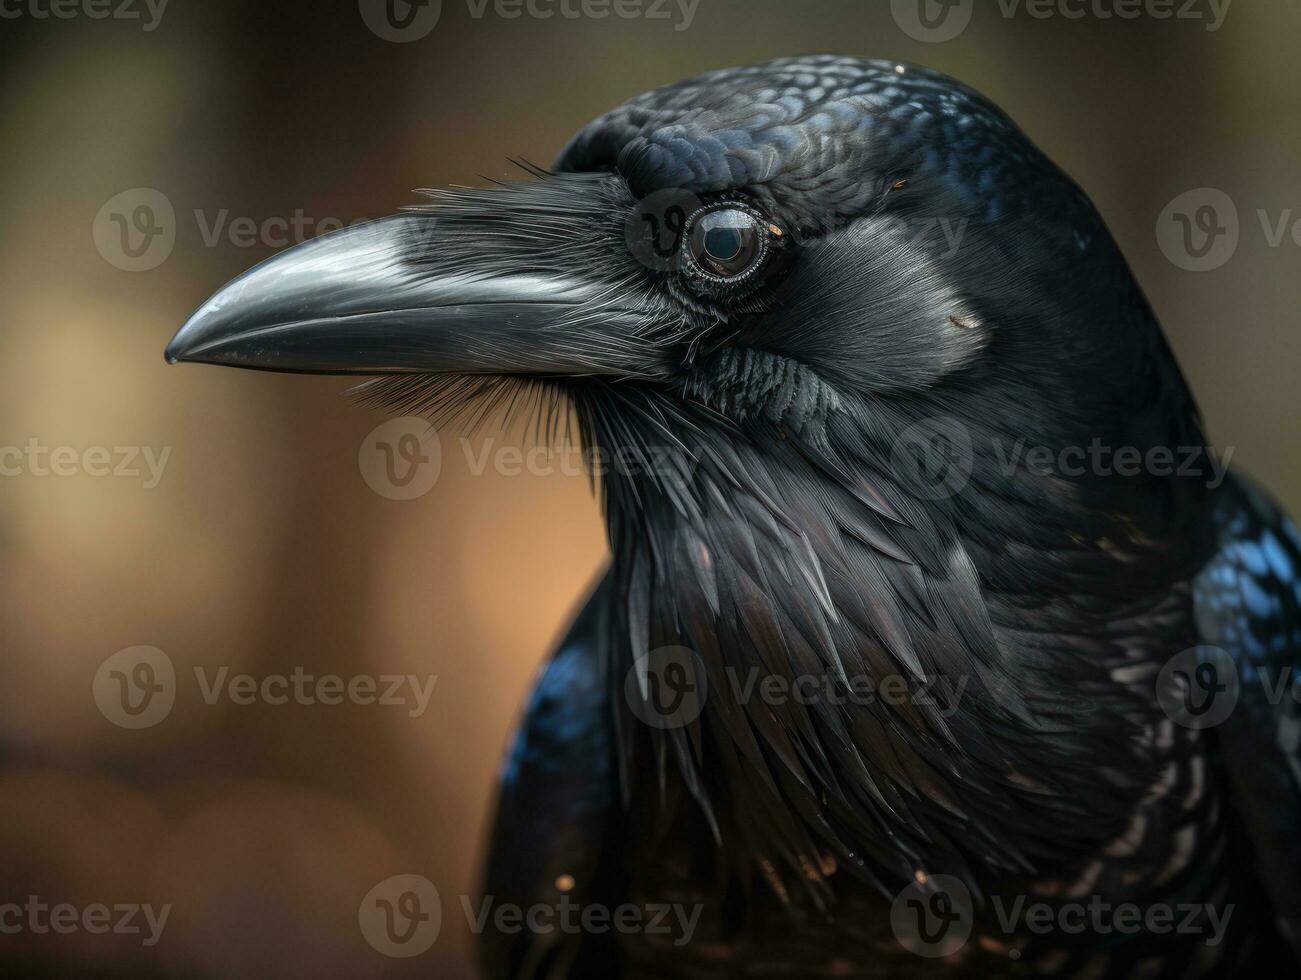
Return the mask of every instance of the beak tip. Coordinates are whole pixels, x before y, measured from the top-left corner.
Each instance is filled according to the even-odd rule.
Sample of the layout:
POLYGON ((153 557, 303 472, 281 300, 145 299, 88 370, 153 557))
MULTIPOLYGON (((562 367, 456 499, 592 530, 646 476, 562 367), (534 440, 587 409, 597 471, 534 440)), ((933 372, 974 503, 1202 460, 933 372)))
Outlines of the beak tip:
POLYGON ((166 345, 163 352, 164 360, 170 365, 191 361, 193 353, 205 347, 212 338, 212 332, 202 309, 189 317, 175 333, 166 345))
POLYGON ((172 365, 179 363, 185 359, 188 345, 179 342, 180 338, 178 333, 166 346, 163 353, 164 359, 167 364, 172 365))

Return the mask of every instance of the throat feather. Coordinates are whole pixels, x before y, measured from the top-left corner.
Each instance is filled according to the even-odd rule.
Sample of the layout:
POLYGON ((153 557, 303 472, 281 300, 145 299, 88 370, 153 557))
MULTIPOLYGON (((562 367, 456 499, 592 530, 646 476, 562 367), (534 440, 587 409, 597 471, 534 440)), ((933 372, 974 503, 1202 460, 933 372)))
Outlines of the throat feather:
POLYGON ((827 475, 829 467, 810 464, 811 445, 789 421, 793 409, 806 424, 832 404, 817 382, 792 365, 738 365, 738 388, 745 392, 799 389, 780 414, 792 428, 788 438, 747 438, 702 426, 690 428, 695 465, 686 487, 674 480, 675 494, 657 494, 614 477, 607 486, 616 593, 624 597, 612 624, 623 659, 609 672, 621 704, 672 685, 625 685, 629 672, 655 665, 667 647, 691 650, 707 694, 700 716, 663 730, 637 724, 655 705, 634 704, 622 735, 626 774, 646 771, 637 745, 652 745, 650 758, 675 760, 684 788, 701 805, 732 860, 783 868, 819 902, 829 897, 819 867, 851 868, 866 877, 911 875, 924 855, 945 855, 948 869, 964 868, 959 839, 1011 868, 1027 866, 1014 838, 1004 836, 1005 820, 983 821, 979 833, 969 830, 965 790, 987 797, 1012 773, 1008 759, 980 756, 991 723, 1014 725, 1020 708, 1012 680, 1004 675, 974 573, 948 528, 895 525, 827 475), (984 702, 987 712, 969 712, 964 698, 984 702), (858 699, 865 683, 877 692, 858 699))
MULTIPOLYGON (((668 466, 634 477, 616 467, 602 480, 613 559, 609 682, 617 719, 624 791, 659 798, 666 778, 679 790, 665 799, 695 799, 730 866, 780 868, 788 890, 825 905, 834 897, 827 865, 874 882, 908 881, 919 868, 977 879, 1026 873, 1093 848, 1132 814, 1132 787, 1098 788, 1096 769, 1080 762, 1100 751, 1145 775, 1151 761, 1133 756, 1144 704, 1107 703, 1115 688, 1090 684, 1092 702, 1084 713, 1071 678, 1097 670, 1115 639, 1071 620, 1042 627, 1039 603, 1024 607, 991 601, 955 508, 921 506, 902 489, 887 452, 865 437, 849 444, 843 430, 862 434, 873 421, 836 403, 800 366, 762 355, 726 352, 730 381, 709 397, 745 400, 752 421, 730 429, 703 405, 637 386, 592 388, 576 400, 581 424, 599 446, 630 446, 645 458, 671 434, 674 451, 659 458, 668 466), (665 648, 689 649, 699 666, 706 696, 699 714, 664 728, 645 722, 657 692, 672 694, 682 661, 654 659, 665 648), (859 701, 833 696, 863 680, 876 692, 859 701), (645 683, 644 670, 660 662, 671 670, 655 683, 645 683), (764 408, 760 393, 788 395, 764 408)), ((1080 604, 1067 600, 1053 609, 1078 618, 1080 604)))

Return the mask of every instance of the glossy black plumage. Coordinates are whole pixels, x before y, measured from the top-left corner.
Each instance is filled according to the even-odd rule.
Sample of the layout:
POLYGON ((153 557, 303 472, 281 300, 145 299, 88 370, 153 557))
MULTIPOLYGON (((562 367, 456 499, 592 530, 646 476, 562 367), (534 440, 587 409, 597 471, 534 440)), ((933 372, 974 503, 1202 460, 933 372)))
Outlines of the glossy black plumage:
MULTIPOLYGON (((936 964, 899 955, 877 887, 893 893, 914 869, 961 874, 977 894, 1019 886, 1040 895, 1077 889, 1170 902, 1234 895, 1240 912, 1268 920, 1270 905, 1232 867, 1212 789, 1222 758, 1218 745, 1175 727, 1155 710, 1150 686, 1162 659, 1197 641, 1185 578, 1210 551, 1210 503, 1202 487, 1088 487, 1097 512, 1124 498, 1154 537, 1121 531, 1130 556, 1086 543, 1105 539, 1108 521, 1082 504, 980 472, 1004 414, 980 405, 997 397, 1021 402, 1000 434, 1061 444, 1027 384, 952 396, 978 435, 974 478, 984 498, 961 495, 947 521, 917 507, 883 450, 912 421, 952 409, 925 391, 901 405, 878 399, 869 418, 837 405, 848 432, 802 431, 820 412, 772 413, 773 391, 745 382, 758 356, 750 352, 702 381, 700 397, 735 415, 726 386, 752 390, 770 428, 754 466, 734 441, 691 443, 699 513, 688 503, 650 514, 647 502, 615 501, 612 508, 618 607, 631 620, 653 606, 651 577, 674 595, 651 621, 679 623, 658 636, 605 639, 617 679, 639 647, 679 641, 718 658, 710 677, 762 654, 765 636, 784 635, 782 673, 866 667, 869 673, 974 673, 983 689, 972 707, 926 734, 895 718, 843 728, 827 718, 738 719, 735 707, 718 725, 726 734, 702 751, 670 737, 640 758, 626 746, 647 733, 624 733, 625 768, 636 772, 674 758, 687 776, 675 792, 732 806, 717 863, 744 880, 756 855, 772 886, 747 885, 740 925, 719 913, 712 938, 734 973, 810 975, 904 975, 936 964), (862 836, 845 848, 834 815, 811 798, 840 790, 842 808, 902 817, 878 854, 862 836), (740 628, 718 612, 729 590, 738 610, 759 603, 771 621, 740 628), (761 910, 788 903, 817 910, 826 900, 836 925, 761 910), (969 579, 944 567, 944 547, 958 540, 974 565, 969 579), (967 771, 943 771, 949 750, 974 757, 967 771), (835 638, 827 607, 848 615, 850 635, 835 638), (826 602, 781 603, 783 591, 818 594, 826 602), (793 893, 827 879, 835 898, 793 893), (859 884, 846 866, 863 856, 872 869, 859 884), (714 568, 701 570, 693 554, 707 540, 714 568), (875 483, 867 495, 847 486, 866 472, 875 483), (830 493, 830 507, 810 515, 807 500, 830 493), (744 783, 767 765, 774 773, 759 789, 744 783), (828 441, 854 458, 826 460, 828 441), (854 758, 830 753, 835 744, 858 746, 854 758), (1038 769, 1034 793, 1017 784, 1038 769), (845 928, 854 919, 870 918, 873 928, 845 928), (991 621, 969 614, 987 602, 991 621), (1085 692, 1094 709, 1069 701, 1085 692)), ((1140 445, 1204 446, 1193 405, 1143 300, 1091 206, 982 99, 942 78, 910 68, 825 59, 719 73, 634 100, 583 130, 559 160, 559 169, 615 168, 639 194, 682 185, 702 193, 744 187, 813 238, 879 216, 899 180, 995 230, 1018 282, 915 278, 920 301, 983 313, 985 285, 1003 315, 1062 318, 1080 331, 1093 363, 1061 380, 1095 385, 1100 355, 1123 363, 1128 390, 1111 388, 1106 420, 1140 445), (1108 294, 1048 285, 1051 275, 1068 271, 1108 294), (1040 268, 1015 266, 1031 247, 1051 250, 1040 268), (1107 329, 1135 334, 1108 350, 1107 329), (883 145, 894 169, 880 170, 883 145)), ((1110 949, 1098 939, 1021 945, 1005 935, 964 953, 958 969, 995 974, 1015 969, 1126 975, 1136 970, 1223 970, 1250 942, 1278 950, 1269 921, 1241 926, 1236 950, 1148 941, 1110 949)), ((723 904, 731 886, 709 885, 689 869, 712 850, 711 815, 671 822, 676 863, 675 873, 637 872, 664 862, 665 843, 637 851, 640 832, 617 847, 643 900, 666 894, 723 904)), ((830 304, 840 300, 867 324, 877 323, 899 294, 874 298, 842 287, 856 273, 871 282, 870 262, 907 263, 896 251, 857 256, 841 239, 842 282, 831 294, 795 284, 784 299, 802 310, 788 348, 780 344, 782 321, 762 323, 766 344, 797 356, 816 340, 830 304)), ((710 975, 711 960, 629 939, 624 952, 648 977, 678 961, 686 974, 710 975)), ((910 388, 906 361, 883 373, 890 388, 910 388)), ((1286 811, 1295 783, 1276 777, 1286 811)), ((590 861, 584 865, 595 883, 611 880, 590 861)), ((512 834, 507 804, 497 838, 512 834)), ((1074 435, 1105 431, 1091 418, 1074 435)), ((602 710, 620 716, 617 690, 602 710)), ((712 433, 704 420, 681 431, 712 433)), ((489 891, 509 888, 490 876, 489 891)))
POLYGON ((1244 479, 1214 470, 1196 408, 1145 298, 1090 201, 990 102, 942 74, 889 62, 814 56, 713 73, 638 97, 581 130, 550 172, 524 184, 445 193, 402 223, 288 252, 239 285, 267 282, 255 314, 220 292, 173 341, 173 356, 287 370, 348 370, 350 363, 394 374, 365 388, 371 399, 446 416, 477 402, 512 404, 527 387, 547 406, 572 405, 583 442, 623 458, 601 480, 613 565, 542 678, 505 767, 485 886, 498 904, 663 905, 700 910, 690 934, 487 930, 484 961, 490 976, 1214 976, 1292 959, 1297 917, 1297 706, 1269 704, 1246 684, 1237 712, 1212 730, 1175 724, 1158 695, 1172 657, 1201 643, 1222 645, 1244 675, 1293 667, 1301 650, 1296 529, 1244 479), (639 263, 624 234, 643 200, 665 192, 762 215, 774 259, 742 283, 705 283, 685 266, 639 263), (999 924, 999 901, 1015 895, 1057 907, 1096 895, 1114 903, 1232 906, 1221 943, 1187 935, 1037 932, 999 924), (891 899, 912 881, 934 890, 944 877, 972 895, 972 938, 943 960, 905 949, 891 927, 891 899), (627 682, 644 657, 667 646, 688 648, 709 692, 700 715, 672 728, 643 723, 651 688, 627 682), (737 697, 734 680, 748 671, 785 680, 897 679, 906 697, 858 704, 737 697), (1021 450, 1038 446, 1055 459, 1090 445, 1200 453, 1201 472, 1036 470, 1021 450), (331 263, 325 298, 296 287, 334 253, 363 264, 331 263), (958 468, 961 480, 937 489, 931 477, 958 468), (946 439, 914 438, 938 423, 946 439))

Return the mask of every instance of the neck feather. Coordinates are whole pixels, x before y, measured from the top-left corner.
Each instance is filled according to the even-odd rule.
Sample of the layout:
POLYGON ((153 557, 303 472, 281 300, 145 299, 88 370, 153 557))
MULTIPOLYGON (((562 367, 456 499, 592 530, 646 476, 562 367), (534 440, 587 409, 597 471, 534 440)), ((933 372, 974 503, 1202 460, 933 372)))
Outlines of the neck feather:
POLYGON ((1168 543, 1151 542, 1114 516, 1082 517, 1079 501, 1067 493, 1052 514, 1032 495, 1021 501, 997 493, 976 465, 964 490, 943 500, 919 491, 897 457, 898 434, 916 419, 831 413, 824 424, 798 430, 779 419, 752 419, 742 433, 706 411, 641 390, 602 391, 577 403, 587 436, 639 460, 635 473, 616 467, 603 483, 614 560, 615 594, 612 682, 617 688, 625 787, 657 759, 667 761, 732 858, 783 872, 820 901, 828 895, 827 868, 848 867, 880 882, 937 867, 976 880, 988 874, 1030 874, 1065 853, 1083 853, 1120 831, 1157 760, 1146 756, 1154 705, 1109 682, 1111 673, 1158 642, 1168 644, 1183 596, 1168 543), (706 693, 698 716, 664 727, 642 725, 651 686, 625 686, 626 674, 667 646, 689 649, 706 693), (1122 759, 1133 777, 1098 786, 1097 758, 1122 759), (1016 590, 1019 581, 1048 582, 1048 591, 1016 590), (1123 595, 1126 615, 1114 616, 1123 595))

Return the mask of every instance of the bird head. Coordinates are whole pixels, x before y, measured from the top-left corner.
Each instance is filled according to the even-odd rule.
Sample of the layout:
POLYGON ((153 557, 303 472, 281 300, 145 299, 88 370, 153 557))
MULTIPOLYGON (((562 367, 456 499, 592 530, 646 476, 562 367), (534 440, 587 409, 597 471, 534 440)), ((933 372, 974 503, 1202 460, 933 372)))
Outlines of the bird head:
POLYGON ((1087 198, 995 106, 968 88, 936 72, 895 63, 819 56, 715 72, 635 98, 586 126, 562 153, 553 171, 488 189, 433 192, 430 205, 317 238, 273 257, 222 288, 192 316, 167 347, 166 358, 277 371, 385 376, 370 393, 422 408, 501 388, 502 380, 540 381, 573 394, 643 391, 672 410, 707 408, 723 422, 767 439, 770 424, 820 437, 834 409, 881 418, 902 405, 901 421, 940 413, 1052 445, 1094 434, 1118 437, 1146 413, 1139 379, 1164 348, 1123 261, 1087 198))
MULTIPOLYGON (((1153 317, 1120 252, 1087 197, 990 101, 940 73, 892 62, 815 56, 711 73, 634 98, 580 130, 551 170, 485 189, 435 192, 428 206, 314 239, 275 256, 216 292, 170 342, 167 358, 277 371, 374 375, 368 394, 407 411, 451 412, 478 398, 514 401, 522 385, 564 395, 586 439, 637 460, 603 479, 621 612, 610 620, 625 662, 669 643, 691 648, 717 691, 738 664, 792 675, 965 677, 963 704, 771 707, 712 698, 701 722, 716 751, 702 772, 698 738, 657 731, 707 812, 722 782, 748 853, 807 882, 827 852, 910 875, 923 853, 945 853, 953 870, 977 863, 1024 869, 1060 849, 1066 800, 1101 797, 1093 769, 1071 769, 1081 746, 1121 753, 1132 733, 1107 725, 1042 738, 1032 713, 1067 714, 1051 676, 1081 678, 1083 645, 1110 642, 1084 623, 1021 623, 1028 610, 1095 608, 1084 597, 1104 592, 1130 600, 1177 573, 1169 545, 1186 514, 1168 480, 1027 475, 1016 461, 1017 447, 1200 445, 1195 409, 1153 317), (1053 650, 1007 632, 1025 626, 1018 636, 1075 637, 1053 650)), ((1087 834, 1115 830, 1103 819, 1087 824, 1087 834)), ((1117 789, 1116 822, 1130 811, 1117 789)))

